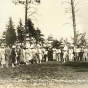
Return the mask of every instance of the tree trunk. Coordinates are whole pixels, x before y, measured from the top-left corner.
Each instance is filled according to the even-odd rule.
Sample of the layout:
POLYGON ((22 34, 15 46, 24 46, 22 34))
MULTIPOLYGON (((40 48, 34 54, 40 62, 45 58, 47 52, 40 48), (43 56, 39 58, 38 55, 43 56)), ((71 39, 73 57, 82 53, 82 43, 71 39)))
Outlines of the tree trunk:
POLYGON ((75 18, 75 14, 74 1, 72 0, 71 1, 72 13, 73 26, 74 34, 74 44, 77 45, 77 41, 76 32, 76 23, 75 18))
POLYGON ((26 0, 25 7, 25 25, 24 38, 24 46, 26 46, 26 36, 27 24, 27 8, 28 4, 27 0, 26 0))

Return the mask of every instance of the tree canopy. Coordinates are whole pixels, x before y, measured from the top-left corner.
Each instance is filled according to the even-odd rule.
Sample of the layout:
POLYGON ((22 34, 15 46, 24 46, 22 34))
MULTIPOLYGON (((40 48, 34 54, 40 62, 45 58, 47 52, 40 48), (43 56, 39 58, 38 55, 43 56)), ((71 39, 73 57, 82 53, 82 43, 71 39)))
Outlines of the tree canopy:
POLYGON ((61 44, 61 41, 58 41, 56 38, 55 41, 54 39, 52 43, 51 43, 53 48, 57 48, 55 49, 60 48, 61 44))
POLYGON ((41 32, 41 31, 37 26, 37 29, 35 29, 34 25, 31 19, 28 19, 28 26, 27 24, 28 28, 26 32, 29 34, 29 38, 32 38, 30 37, 34 38, 34 39, 36 43, 37 44, 41 43, 42 45, 44 40, 43 36, 44 36, 41 32))
MULTIPOLYGON (((85 32, 83 33, 79 33, 79 31, 76 32, 77 40, 77 46, 82 46, 86 45, 86 38, 85 40, 86 33, 85 32)), ((71 36, 72 40, 74 39, 72 38, 71 36)))
POLYGON ((24 40, 24 28, 22 22, 22 20, 20 18, 19 25, 17 27, 17 31, 18 35, 17 39, 18 37, 18 42, 22 44, 24 40))
POLYGON ((5 39, 6 43, 8 46, 12 46, 16 41, 16 34, 15 30, 12 19, 13 18, 9 17, 9 20, 7 24, 6 25, 6 29, 3 33, 3 35, 5 39))

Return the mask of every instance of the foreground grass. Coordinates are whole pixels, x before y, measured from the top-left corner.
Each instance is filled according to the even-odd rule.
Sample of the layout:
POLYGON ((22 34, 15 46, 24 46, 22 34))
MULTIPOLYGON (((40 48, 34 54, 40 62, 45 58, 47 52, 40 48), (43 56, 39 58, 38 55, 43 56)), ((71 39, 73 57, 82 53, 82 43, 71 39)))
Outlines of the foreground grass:
POLYGON ((35 64, 25 65, 21 65, 17 67, 13 68, 12 67, 0 69, 0 88, 88 88, 88 62, 70 62, 62 63, 54 61, 55 62, 47 62, 40 64, 35 64))
POLYGON ((88 78, 88 62, 72 62, 62 63, 54 61, 55 62, 48 62, 40 64, 35 64, 25 65, 21 65, 17 67, 13 68, 12 67, 6 68, 1 69, 0 67, 0 80, 9 80, 7 81, 12 80, 10 81, 17 80, 26 80, 30 81, 30 80, 34 81, 32 80, 37 80, 41 79, 42 80, 46 80, 51 81, 52 79, 55 80, 86 80, 87 82, 88 78))

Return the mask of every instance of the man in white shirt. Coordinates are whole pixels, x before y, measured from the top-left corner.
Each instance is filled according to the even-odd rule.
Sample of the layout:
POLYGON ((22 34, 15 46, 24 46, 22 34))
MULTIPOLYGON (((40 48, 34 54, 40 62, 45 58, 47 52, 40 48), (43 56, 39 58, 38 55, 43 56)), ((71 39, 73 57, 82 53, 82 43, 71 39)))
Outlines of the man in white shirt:
POLYGON ((57 58, 56 57, 57 61, 61 61, 61 56, 60 58, 61 50, 59 49, 56 50, 57 58))
POLYGON ((75 50, 75 54, 77 55, 75 55, 76 61, 79 61, 79 58, 80 48, 77 47, 75 50))
POLYGON ((69 61, 73 61, 73 49, 71 48, 69 48, 69 61))
POLYGON ((85 62, 88 58, 87 53, 87 49, 88 48, 84 47, 83 59, 85 62))
POLYGON ((63 51, 64 51, 63 58, 65 64, 67 58, 68 52, 67 53, 68 48, 67 45, 65 45, 63 51))

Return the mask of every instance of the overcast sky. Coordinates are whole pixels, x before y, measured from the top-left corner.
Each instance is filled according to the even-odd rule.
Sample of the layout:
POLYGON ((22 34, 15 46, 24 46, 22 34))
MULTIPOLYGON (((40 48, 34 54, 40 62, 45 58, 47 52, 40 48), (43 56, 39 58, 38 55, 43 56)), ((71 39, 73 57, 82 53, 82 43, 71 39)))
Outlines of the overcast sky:
MULTIPOLYGON (((71 13, 69 13, 65 14, 65 8, 70 7, 70 4, 68 4, 64 3, 62 6, 62 2, 65 1, 69 1, 71 0, 41 0, 41 4, 37 6, 38 10, 38 14, 40 15, 35 15, 35 16, 37 20, 38 21, 33 20, 34 23, 37 28, 37 25, 45 36, 46 37, 47 37, 51 34, 52 34, 54 38, 60 39, 62 37, 66 38, 70 38, 70 36, 73 36, 73 32, 72 23, 71 19, 68 19, 71 17, 71 13), (68 23, 70 24, 62 25, 66 23, 68 23)), ((8 22, 10 16, 11 17, 12 17, 15 27, 17 27, 17 26, 19 22, 20 17, 21 18, 24 24, 24 20, 25 14, 24 15, 25 10, 23 5, 14 5, 12 2, 12 0, 0 0, 0 33, 1 33, 5 30, 7 22, 8 22)), ((81 32, 86 32, 86 39, 88 36, 88 8, 87 10, 88 6, 88 2, 87 0, 83 0, 83 2, 81 2, 81 3, 77 5, 76 9, 79 9, 76 14, 76 16, 77 30, 79 30, 81 32)), ((81 0, 75 0, 77 2, 81 0)))

